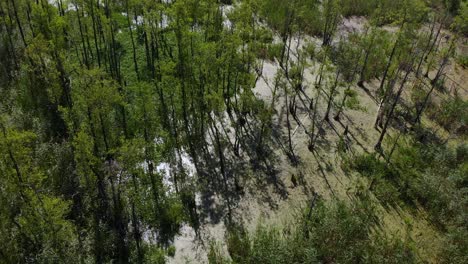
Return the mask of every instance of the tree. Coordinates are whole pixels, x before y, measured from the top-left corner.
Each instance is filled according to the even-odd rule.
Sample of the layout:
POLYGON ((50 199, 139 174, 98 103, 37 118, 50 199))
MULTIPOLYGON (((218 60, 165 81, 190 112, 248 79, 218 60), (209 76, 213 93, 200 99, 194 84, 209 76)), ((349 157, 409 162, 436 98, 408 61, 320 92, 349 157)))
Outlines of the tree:
POLYGON ((50 262, 61 262, 74 256, 83 257, 79 250, 76 230, 73 224, 66 216, 70 211, 70 201, 64 200, 52 192, 43 192, 47 187, 49 179, 46 171, 34 165, 35 151, 30 147, 36 139, 36 135, 29 131, 19 131, 7 125, 7 120, 2 116, 0 143, 1 148, 0 155, 0 170, 2 177, 0 188, 3 190, 0 195, 1 212, 0 223, 0 235, 5 244, 1 251, 0 260, 7 262, 26 262, 31 258, 43 263, 50 262))

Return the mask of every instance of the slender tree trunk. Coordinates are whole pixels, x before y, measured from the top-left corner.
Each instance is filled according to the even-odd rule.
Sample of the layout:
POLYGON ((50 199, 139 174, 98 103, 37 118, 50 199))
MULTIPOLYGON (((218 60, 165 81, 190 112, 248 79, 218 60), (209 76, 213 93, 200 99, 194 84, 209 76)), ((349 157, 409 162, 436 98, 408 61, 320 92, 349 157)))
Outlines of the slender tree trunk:
POLYGON ((327 105, 327 109, 324 118, 325 121, 330 121, 329 116, 331 109, 331 108, 333 101, 333 97, 334 99, 336 89, 338 85, 338 79, 341 71, 337 70, 336 77, 335 76, 335 81, 330 92, 327 105))
POLYGON ((390 82, 389 85, 381 99, 378 106, 376 118, 374 123, 374 127, 376 130, 379 126, 382 127, 382 124, 384 112, 384 106, 389 96, 393 91, 393 88, 400 74, 400 68, 399 68, 390 82))
MULTIPOLYGON (((415 74, 416 74, 416 77, 419 77, 420 73, 420 69, 424 60, 428 55, 427 51, 431 52, 430 51, 431 43, 432 43, 432 39, 434 32, 436 24, 436 20, 434 17, 434 21, 431 28, 431 33, 430 31, 428 42, 425 49, 421 55, 415 74)), ((441 29, 441 25, 435 37, 435 39, 437 39, 439 35, 441 29)))
POLYGON ((229 222, 232 222, 232 212, 228 182, 225 165, 225 160, 222 146, 221 144, 219 132, 213 118, 210 116, 211 121, 210 124, 211 129, 213 134, 214 134, 216 142, 216 151, 218 152, 218 156, 221 173, 223 178, 224 194, 226 198, 227 202, 228 212, 228 216, 229 222))
POLYGON ((17 8, 15 2, 17 1, 15 0, 10 0, 12 4, 13 8, 14 15, 15 15, 16 22, 18 26, 20 32, 21 38, 25 47, 29 46, 28 45, 26 41, 25 34, 19 17, 17 8))
POLYGON ((360 72, 359 77, 358 86, 363 87, 365 79, 365 73, 367 69, 367 66, 369 58, 370 55, 374 44, 375 37, 375 33, 373 32, 371 32, 372 36, 371 35, 371 40, 369 46, 366 51, 364 60, 363 65, 360 72))
MULTIPOLYGON (((400 39, 400 32, 398 36, 398 37, 393 46, 390 56, 381 81, 378 91, 378 93, 381 93, 384 87, 384 86, 388 73, 389 70, 393 61, 393 60, 396 50, 398 44, 400 39)), ((401 28, 400 29, 401 31, 401 28)))
POLYGON ((433 80, 431 80, 431 82, 432 86, 437 85, 437 83, 442 75, 443 75, 444 70, 449 61, 450 56, 452 51, 454 47, 454 43, 452 42, 447 53, 444 57, 442 62, 433 80))
POLYGON ((136 51, 136 47, 133 35, 132 24, 130 19, 129 4, 129 0, 126 0, 125 2, 125 6, 127 14, 127 18, 128 26, 130 34, 131 44, 132 42, 133 57, 134 67, 137 78, 137 80, 140 80, 140 76, 139 71, 137 58, 136 51))
POLYGON ((196 152, 191 131, 190 130, 187 102, 185 72, 186 68, 185 67, 185 59, 184 59, 181 27, 179 20, 179 17, 177 21, 176 38, 179 59, 178 68, 178 74, 180 78, 181 89, 182 97, 182 108, 184 124, 188 140, 189 150, 190 148, 190 153, 194 161, 194 165, 198 174, 201 172, 199 168, 198 160, 198 156, 196 152))
POLYGON ((96 51, 96 55, 99 68, 101 67, 101 59, 100 50, 98 44, 97 30, 96 21, 94 10, 94 5, 93 0, 91 0, 90 5, 91 11, 91 15, 93 31, 94 39, 94 43, 96 51))
POLYGON ((382 153, 383 153, 381 145, 386 133, 391 120, 393 116, 394 110, 396 106, 403 91, 404 85, 405 85, 410 73, 412 72, 409 69, 406 73, 404 78, 399 88, 395 99, 390 109, 390 111, 386 119, 385 123, 383 127, 377 143, 374 148, 377 152, 382 153))
POLYGON ((424 98, 422 106, 417 110, 416 117, 414 123, 414 124, 418 124, 421 120, 421 116, 427 106, 430 97, 438 82, 440 77, 443 73, 444 69, 447 64, 449 60, 449 57, 454 46, 452 42, 448 52, 444 57, 442 62, 437 72, 435 77, 431 82, 431 86, 429 91, 424 98))
POLYGON ((288 97, 288 93, 287 88, 285 83, 284 91, 285 95, 286 113, 286 117, 288 136, 288 140, 289 156, 293 164, 297 163, 296 162, 296 157, 295 155, 293 146, 292 141, 291 124, 289 114, 290 116, 288 97))
POLYGON ((87 49, 86 44, 84 37, 82 24, 80 14, 80 10, 78 7, 77 3, 75 2, 74 4, 76 11, 77 18, 78 22, 80 35, 81 39, 81 42, 83 50, 83 57, 85 65, 88 68, 86 69, 90 69, 90 67, 87 49))

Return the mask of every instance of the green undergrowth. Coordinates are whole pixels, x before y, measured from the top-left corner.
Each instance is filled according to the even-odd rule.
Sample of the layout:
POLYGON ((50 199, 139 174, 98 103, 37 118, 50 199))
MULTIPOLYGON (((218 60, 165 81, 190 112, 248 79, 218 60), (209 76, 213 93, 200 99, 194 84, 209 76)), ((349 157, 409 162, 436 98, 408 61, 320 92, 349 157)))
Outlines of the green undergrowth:
POLYGON ((405 241, 399 237, 388 237, 378 230, 378 220, 375 214, 375 210, 369 199, 357 200, 350 204, 334 200, 327 202, 321 200, 312 208, 307 208, 293 221, 283 227, 261 225, 251 234, 241 227, 230 228, 226 240, 230 258, 223 255, 218 244, 212 244, 209 254, 209 263, 213 264, 230 263, 375 263, 413 263, 417 261, 410 241, 405 241))
POLYGON ((402 140, 396 149, 389 163, 373 154, 366 154, 347 159, 344 163, 344 168, 349 171, 356 171, 370 181, 369 188, 380 202, 386 207, 401 206, 416 214, 421 207, 427 212, 430 222, 443 236, 447 246, 441 249, 438 257, 440 262, 449 263, 466 263, 468 259, 468 244, 466 239, 460 239, 468 235, 467 207, 468 203, 467 195, 468 191, 468 146, 465 142, 449 146, 445 144, 431 143, 423 144, 411 139, 402 140))
POLYGON ((432 108, 428 108, 428 114, 430 118, 434 120, 438 124, 448 131, 453 131, 455 135, 463 136, 467 137, 468 119, 468 102, 459 96, 454 96, 456 97, 445 99, 443 100, 440 105, 431 104, 432 108))

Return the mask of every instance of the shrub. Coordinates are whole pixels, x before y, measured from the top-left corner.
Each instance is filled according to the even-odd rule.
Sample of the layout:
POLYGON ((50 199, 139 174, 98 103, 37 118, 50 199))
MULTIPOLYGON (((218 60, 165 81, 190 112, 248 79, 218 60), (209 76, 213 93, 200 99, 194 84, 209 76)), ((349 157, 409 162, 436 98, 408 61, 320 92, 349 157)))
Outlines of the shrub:
POLYGON ((145 263, 163 264, 166 263, 164 251, 161 249, 157 247, 153 246, 148 246, 147 250, 146 248, 145 261, 146 259, 145 263))
MULTIPOLYGON (((468 191, 468 144, 462 144, 452 147, 442 144, 421 144, 416 141, 409 140, 397 147, 391 161, 391 168, 372 155, 362 155, 346 161, 346 166, 359 172, 364 176, 374 178, 372 191, 382 203, 398 202, 411 208, 417 204, 422 206, 428 213, 429 218, 445 237, 446 243, 439 257, 442 263, 465 263, 468 258, 467 250, 468 246, 466 239, 462 239, 468 232, 467 216, 466 209, 468 205, 467 195, 468 191)), ((372 256, 373 262, 382 262, 372 256)), ((398 243, 392 245, 398 248, 398 243)), ((404 249, 400 254, 406 254, 404 249)))
POLYGON ((272 44, 268 45, 266 58, 271 61, 274 61, 276 57, 276 59, 280 60, 283 48, 283 44, 281 43, 275 43, 277 44, 272 44))
POLYGON ((214 242, 211 242, 210 245, 210 249, 207 256, 209 264, 227 264, 231 262, 225 257, 223 255, 220 248, 220 245, 214 242))
POLYGON ((354 16, 367 16, 371 15, 374 10, 378 7, 379 0, 342 0, 341 2, 342 12, 343 16, 347 17, 354 16))
POLYGON ((358 95, 356 91, 349 89, 348 89, 344 92, 346 97, 348 97, 345 104, 346 104, 346 107, 353 110, 357 110, 366 112, 367 110, 365 106, 362 106, 358 98, 358 95))
POLYGON ((462 134, 466 134, 466 131, 464 131, 468 124, 468 102, 464 100, 458 96, 443 101, 437 111, 432 111, 431 116, 437 123, 443 127, 448 131, 452 131, 456 130, 462 134))
POLYGON ((250 252, 250 240, 247 232, 241 227, 236 226, 234 227, 230 227, 228 234, 227 240, 228 250, 231 257, 235 263, 244 263, 241 261, 249 258, 250 252))
POLYGON ((373 189, 371 189, 376 197, 382 204, 387 205, 391 205, 398 204, 401 199, 400 198, 400 193, 398 189, 395 185, 388 181, 387 180, 379 179, 380 180, 375 180, 373 189))
POLYGON ((468 68, 468 55, 460 55, 456 57, 456 61, 464 68, 468 68))
POLYGON ((385 163, 381 161, 374 155, 369 154, 367 155, 357 156, 354 160, 348 161, 350 165, 350 168, 355 170, 360 173, 364 176, 372 178, 392 178, 393 172, 387 167, 385 163))
POLYGON ((174 245, 172 245, 168 247, 167 251, 167 255, 171 257, 174 257, 176 252, 176 249, 174 245))
MULTIPOLYGON (((377 233, 371 234, 370 230, 376 225, 373 207, 367 202, 357 202, 351 205, 336 201, 326 204, 320 200, 312 210, 308 209, 298 218, 289 225, 281 229, 274 226, 259 226, 253 234, 249 234, 240 228, 230 229, 228 237, 228 248, 234 263, 262 263, 266 264, 273 263, 279 264, 284 263, 358 263, 414 263, 416 259, 411 248, 397 237, 390 239, 377 233)), ((210 249, 211 263, 217 263, 216 253, 210 249)))

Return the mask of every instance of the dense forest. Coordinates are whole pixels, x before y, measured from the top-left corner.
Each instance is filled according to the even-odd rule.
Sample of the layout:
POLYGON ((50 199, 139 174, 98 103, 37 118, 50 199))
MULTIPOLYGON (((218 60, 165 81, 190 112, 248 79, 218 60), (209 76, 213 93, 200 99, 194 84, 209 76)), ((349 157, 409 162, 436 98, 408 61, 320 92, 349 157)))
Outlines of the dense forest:
POLYGON ((0 263, 444 263, 468 263, 468 0, 0 0, 0 263))

